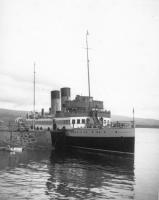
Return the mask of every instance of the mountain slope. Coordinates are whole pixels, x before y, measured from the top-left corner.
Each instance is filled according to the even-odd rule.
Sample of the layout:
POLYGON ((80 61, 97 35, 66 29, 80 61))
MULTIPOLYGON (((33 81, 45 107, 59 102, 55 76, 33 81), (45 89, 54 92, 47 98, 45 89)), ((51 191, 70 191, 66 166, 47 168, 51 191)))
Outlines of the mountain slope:
MULTIPOLYGON (((7 110, 9 109, 0 109, 0 121, 8 122, 11 121, 15 120, 16 118, 20 116, 23 117, 26 115, 27 111, 7 110)), ((150 127, 159 128, 159 120, 152 119, 136 118, 135 119, 136 127, 150 127)), ((131 120, 132 122, 132 118, 125 116, 116 115, 112 115, 112 120, 115 121, 129 121, 131 120)))
MULTIPOLYGON (((159 128, 159 120, 153 119, 137 118, 135 118, 135 121, 136 127, 150 127, 159 128)), ((116 115, 112 115, 112 120, 115 121, 121 121, 119 120, 123 121, 121 120, 126 121, 132 121, 133 119, 129 117, 125 116, 116 115)))
POLYGON ((19 111, 15 110, 3 109, 0 108, 0 121, 8 122, 11 121, 15 120, 16 118, 20 116, 23 117, 26 115, 27 111, 19 111))

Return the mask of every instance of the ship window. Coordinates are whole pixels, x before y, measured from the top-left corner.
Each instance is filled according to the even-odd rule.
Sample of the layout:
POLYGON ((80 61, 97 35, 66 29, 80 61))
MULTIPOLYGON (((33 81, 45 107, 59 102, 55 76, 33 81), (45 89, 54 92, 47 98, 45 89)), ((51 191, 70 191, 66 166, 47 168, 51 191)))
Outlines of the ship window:
POLYGON ((80 124, 80 119, 77 119, 77 124, 80 124))
POLYGON ((85 124, 85 119, 82 119, 82 124, 85 124))
POLYGON ((75 124, 75 120, 73 118, 72 123, 73 124, 75 124))
POLYGON ((70 124, 70 120, 66 120, 65 119, 64 124, 70 124))

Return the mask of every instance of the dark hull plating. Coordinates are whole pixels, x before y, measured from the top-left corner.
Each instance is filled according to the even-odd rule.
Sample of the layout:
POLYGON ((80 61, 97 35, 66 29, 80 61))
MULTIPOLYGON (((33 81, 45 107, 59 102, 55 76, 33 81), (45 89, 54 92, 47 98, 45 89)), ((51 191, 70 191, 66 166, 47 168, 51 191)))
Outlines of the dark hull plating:
POLYGON ((126 137, 128 138, 115 137, 109 138, 111 137, 103 138, 94 138, 88 137, 90 138, 82 137, 66 137, 65 142, 66 145, 69 146, 75 147, 84 148, 101 151, 106 150, 104 151, 108 151, 121 152, 134 153, 134 138, 126 137))
POLYGON ((57 149, 62 149, 70 147, 82 148, 87 149, 101 151, 123 152, 126 153, 134 153, 134 148, 135 138, 133 137, 73 137, 67 136, 65 135, 65 131, 60 131, 62 132, 53 132, 51 133, 52 137, 52 145, 57 149))

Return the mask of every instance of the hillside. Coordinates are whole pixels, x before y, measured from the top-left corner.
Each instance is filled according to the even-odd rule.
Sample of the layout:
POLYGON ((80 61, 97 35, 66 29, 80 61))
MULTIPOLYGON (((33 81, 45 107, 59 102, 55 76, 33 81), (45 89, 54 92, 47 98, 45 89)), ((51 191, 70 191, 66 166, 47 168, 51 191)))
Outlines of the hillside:
POLYGON ((27 111, 19 111, 15 110, 1 109, 0 107, 0 121, 8 122, 11 121, 15 120, 17 117, 21 116, 22 117, 26 115, 27 111))
MULTIPOLYGON (((147 128, 159 128, 159 120, 153 119, 137 118, 135 118, 135 121, 136 127, 147 128)), ((126 121, 132 120, 132 118, 126 116, 112 115, 112 120, 115 121, 121 120, 126 121)))
MULTIPOLYGON (((22 117, 26 115, 27 111, 7 110, 9 109, 0 109, 0 121, 8 122, 11 121, 15 120, 16 118, 20 116, 22 117)), ((136 127, 155 128, 159 128, 159 120, 152 119, 136 118, 135 117, 136 127)), ((115 121, 127 121, 132 120, 132 118, 125 116, 116 115, 112 115, 112 120, 115 121)))

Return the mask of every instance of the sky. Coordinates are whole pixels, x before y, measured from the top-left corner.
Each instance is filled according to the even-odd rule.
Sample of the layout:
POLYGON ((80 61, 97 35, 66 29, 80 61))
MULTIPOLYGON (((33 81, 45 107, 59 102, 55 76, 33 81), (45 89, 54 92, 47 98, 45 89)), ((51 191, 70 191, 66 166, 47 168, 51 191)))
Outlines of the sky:
POLYGON ((95 100, 103 100, 105 109, 110 110, 112 114, 119 115, 132 116, 132 111, 134 106, 136 117, 159 119, 159 31, 159 0, 54 0, 0 0, 0 108, 20 110, 33 110, 33 81, 34 61, 36 65, 36 110, 40 111, 43 107, 47 112, 51 104, 50 93, 51 90, 58 90, 62 87, 71 87, 71 98, 74 99, 76 94, 83 95, 88 95, 86 48, 86 33, 87 29, 89 33, 88 40, 89 48, 90 70, 91 94, 95 100))

